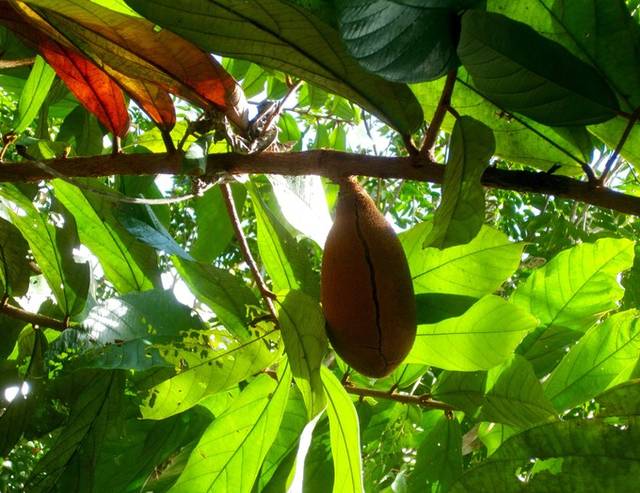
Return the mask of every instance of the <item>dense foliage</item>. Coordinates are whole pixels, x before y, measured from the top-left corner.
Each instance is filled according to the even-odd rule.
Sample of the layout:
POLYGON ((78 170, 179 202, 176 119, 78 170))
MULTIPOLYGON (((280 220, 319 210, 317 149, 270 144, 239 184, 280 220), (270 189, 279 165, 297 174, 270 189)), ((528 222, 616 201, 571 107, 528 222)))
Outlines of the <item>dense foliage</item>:
POLYGON ((0 289, 0 490, 40 492, 337 492, 628 491, 640 476, 640 273, 634 241, 640 230, 640 194, 636 170, 640 163, 640 31, 637 1, 601 0, 0 0, 0 289), (418 321, 416 341, 404 363, 386 378, 370 379, 350 369, 331 348, 319 299, 322 252, 338 190, 332 177, 356 174, 399 235, 412 275, 418 321))

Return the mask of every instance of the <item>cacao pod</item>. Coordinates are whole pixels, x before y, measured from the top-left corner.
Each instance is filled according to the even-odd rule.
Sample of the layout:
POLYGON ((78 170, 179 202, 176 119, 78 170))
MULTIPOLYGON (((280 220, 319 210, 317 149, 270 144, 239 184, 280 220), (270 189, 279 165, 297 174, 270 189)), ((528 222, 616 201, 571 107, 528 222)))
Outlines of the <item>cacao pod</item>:
POLYGON ((412 347, 416 332, 416 309, 411 277, 407 261, 400 243, 395 233, 364 189, 352 178, 340 180, 340 191, 337 203, 335 220, 326 240, 322 264, 321 287, 321 298, 328 336, 336 352, 351 366, 364 375, 379 378, 387 375, 401 363, 412 347))

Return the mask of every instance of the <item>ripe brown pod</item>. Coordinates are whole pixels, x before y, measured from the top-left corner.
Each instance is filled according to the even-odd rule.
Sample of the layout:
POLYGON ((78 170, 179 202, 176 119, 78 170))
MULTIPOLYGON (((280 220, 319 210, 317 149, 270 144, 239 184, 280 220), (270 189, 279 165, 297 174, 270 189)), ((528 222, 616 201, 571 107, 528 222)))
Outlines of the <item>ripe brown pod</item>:
POLYGON ((352 178, 340 180, 340 192, 336 207, 336 217, 326 241, 323 258, 321 282, 321 299, 327 323, 327 332, 335 350, 348 364, 364 375, 380 378, 387 375, 401 363, 412 347, 416 332, 416 312, 412 281, 407 261, 397 236, 364 189, 352 178))

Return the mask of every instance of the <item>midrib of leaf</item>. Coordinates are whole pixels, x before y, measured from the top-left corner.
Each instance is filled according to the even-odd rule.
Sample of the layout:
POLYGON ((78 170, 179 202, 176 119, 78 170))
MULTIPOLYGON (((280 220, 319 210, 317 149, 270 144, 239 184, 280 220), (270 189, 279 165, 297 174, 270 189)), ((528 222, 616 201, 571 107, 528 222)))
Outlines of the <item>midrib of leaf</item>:
MULTIPOLYGON (((340 419, 340 415, 337 410, 337 408, 332 397, 331 392, 326 391, 326 385, 323 383, 328 400, 332 408, 334 413, 337 417, 337 421, 340 428, 340 434, 344 447, 347 452, 348 456, 348 463, 350 468, 354 458, 350 455, 351 451, 346 439, 345 431, 342 424, 342 420, 340 419)), ((352 486, 352 491, 358 491, 358 485, 353 482, 354 475, 352 470, 350 475, 352 486)))
MULTIPOLYGON (((587 371, 571 382, 567 379, 563 379, 564 388, 552 396, 548 396, 551 400, 561 394, 564 393, 578 383, 588 376, 600 365, 606 362, 629 345, 633 343, 640 335, 638 331, 634 336, 630 337, 629 340, 617 348, 612 352, 607 354, 607 356, 600 360, 593 363, 591 367, 587 371)), ((572 372, 580 358, 576 358, 573 363, 571 370, 572 372)))
MULTIPOLYGON (((238 453, 243 453, 244 445, 257 427, 265 414, 268 410, 274 396, 278 391, 283 382, 291 380, 285 376, 287 376, 289 371, 289 363, 287 360, 281 377, 278 381, 276 387, 260 413, 254 424, 250 428, 249 432, 245 434, 245 435, 241 442, 230 456, 211 483, 211 485, 215 484, 219 478, 226 469, 229 464, 238 453)), ((233 411, 234 413, 243 408, 238 408, 233 411)), ((249 406, 251 403, 247 403, 249 406)))
MULTIPOLYGON (((626 246, 624 249, 620 250, 610 257, 595 271, 582 283, 580 285, 574 292, 567 301, 567 302, 562 305, 554 317, 549 324, 549 326, 553 325, 556 320, 579 293, 583 289, 585 285, 589 283, 593 277, 602 272, 608 263, 610 263, 612 260, 621 255, 630 247, 626 246)), ((548 290, 547 283, 545 283, 545 297, 548 301, 549 297, 547 296, 548 290)), ((549 308, 548 304, 546 308, 549 308)))
MULTIPOLYGON (((481 249, 475 250, 472 252, 462 255, 457 256, 438 265, 430 269, 423 272, 412 277, 412 280, 415 280, 422 276, 438 270, 451 263, 459 261, 468 257, 471 257, 494 249, 498 249, 507 247, 512 245, 515 243, 504 243, 506 244, 497 245, 481 249)), ((450 278, 448 282, 453 282, 450 278)))

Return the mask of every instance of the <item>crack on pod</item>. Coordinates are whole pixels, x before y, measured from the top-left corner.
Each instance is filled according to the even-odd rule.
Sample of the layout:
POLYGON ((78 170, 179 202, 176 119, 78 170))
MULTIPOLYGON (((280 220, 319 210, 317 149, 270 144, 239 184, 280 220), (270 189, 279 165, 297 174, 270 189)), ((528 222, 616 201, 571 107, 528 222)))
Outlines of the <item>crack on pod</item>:
POLYGON ((354 200, 355 222, 357 235, 361 242, 365 253, 364 257, 369 271, 373 302, 375 311, 375 322, 378 335, 378 341, 377 350, 379 355, 382 359, 385 370, 389 367, 388 362, 383 350, 383 344, 381 320, 380 305, 376 280, 375 270, 369 247, 361 228, 360 221, 360 213, 358 205, 358 199, 355 194, 353 198, 354 200))

